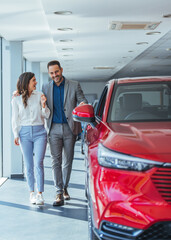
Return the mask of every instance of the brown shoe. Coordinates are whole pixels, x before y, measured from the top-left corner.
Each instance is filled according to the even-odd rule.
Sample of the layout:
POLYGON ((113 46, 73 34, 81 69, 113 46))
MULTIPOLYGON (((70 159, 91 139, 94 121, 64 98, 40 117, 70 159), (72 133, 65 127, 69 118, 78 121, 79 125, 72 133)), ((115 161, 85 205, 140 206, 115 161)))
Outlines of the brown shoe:
POLYGON ((63 196, 65 200, 70 200, 70 196, 67 190, 68 189, 64 189, 63 196))
POLYGON ((64 201, 63 194, 58 194, 56 195, 56 199, 53 203, 53 206, 60 206, 64 205, 64 201))

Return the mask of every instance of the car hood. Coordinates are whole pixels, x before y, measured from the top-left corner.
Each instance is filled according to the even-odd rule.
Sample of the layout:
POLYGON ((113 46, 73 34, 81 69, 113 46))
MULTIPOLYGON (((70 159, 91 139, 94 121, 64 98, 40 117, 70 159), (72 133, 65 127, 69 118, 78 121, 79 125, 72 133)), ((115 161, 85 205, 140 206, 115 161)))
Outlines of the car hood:
POLYGON ((102 140, 102 144, 108 148, 123 153, 132 155, 138 157, 159 161, 164 162, 171 162, 171 122, 145 122, 143 123, 137 122, 135 123, 108 123, 108 129, 102 140))

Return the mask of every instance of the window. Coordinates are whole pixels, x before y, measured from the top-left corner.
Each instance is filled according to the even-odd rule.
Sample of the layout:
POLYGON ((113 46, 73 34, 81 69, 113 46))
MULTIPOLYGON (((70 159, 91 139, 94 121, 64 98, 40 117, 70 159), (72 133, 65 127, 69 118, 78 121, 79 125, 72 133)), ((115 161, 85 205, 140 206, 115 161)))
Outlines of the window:
POLYGON ((103 113, 106 100, 106 98, 108 87, 106 86, 103 91, 98 104, 96 112, 96 115, 99 120, 102 120, 103 113))
POLYGON ((2 153, 3 155, 2 150, 2 38, 0 38, 0 177, 2 177, 3 173, 3 157, 2 153))
POLYGON ((110 108, 109 113, 108 122, 118 121, 136 121, 167 120, 171 120, 171 82, 166 82, 162 83, 150 83, 132 84, 118 85, 117 88, 113 94, 110 108))

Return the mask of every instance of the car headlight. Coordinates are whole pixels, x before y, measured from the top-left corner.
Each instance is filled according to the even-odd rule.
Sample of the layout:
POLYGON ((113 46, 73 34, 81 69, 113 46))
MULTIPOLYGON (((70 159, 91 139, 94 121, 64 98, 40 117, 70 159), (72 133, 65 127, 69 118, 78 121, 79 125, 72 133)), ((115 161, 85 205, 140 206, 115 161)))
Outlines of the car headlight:
POLYGON ((164 164, 161 162, 157 162, 140 158, 134 157, 130 155, 120 153, 110 150, 102 145, 103 144, 99 144, 98 149, 98 160, 99 164, 105 167, 120 169, 127 170, 140 171, 144 171, 149 169, 155 166, 160 166, 164 164))

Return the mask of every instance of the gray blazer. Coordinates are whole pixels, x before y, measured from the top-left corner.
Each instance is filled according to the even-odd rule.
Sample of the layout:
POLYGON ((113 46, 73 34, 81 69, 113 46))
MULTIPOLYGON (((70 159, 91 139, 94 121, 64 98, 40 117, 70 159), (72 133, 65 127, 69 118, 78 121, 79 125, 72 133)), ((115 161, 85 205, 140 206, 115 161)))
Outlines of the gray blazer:
MULTIPOLYGON (((70 128, 74 135, 78 135, 81 131, 81 125, 79 122, 75 122, 73 119, 72 114, 73 109, 81 102, 88 103, 84 95, 80 85, 78 82, 65 79, 64 92, 64 110, 67 121, 70 128)), ((53 80, 51 80, 51 81, 45 84, 43 84, 42 88, 42 92, 44 93, 47 98, 47 104, 51 112, 49 119, 45 120, 47 121, 46 123, 47 133, 49 134, 51 127, 52 123, 53 111, 53 80)))

